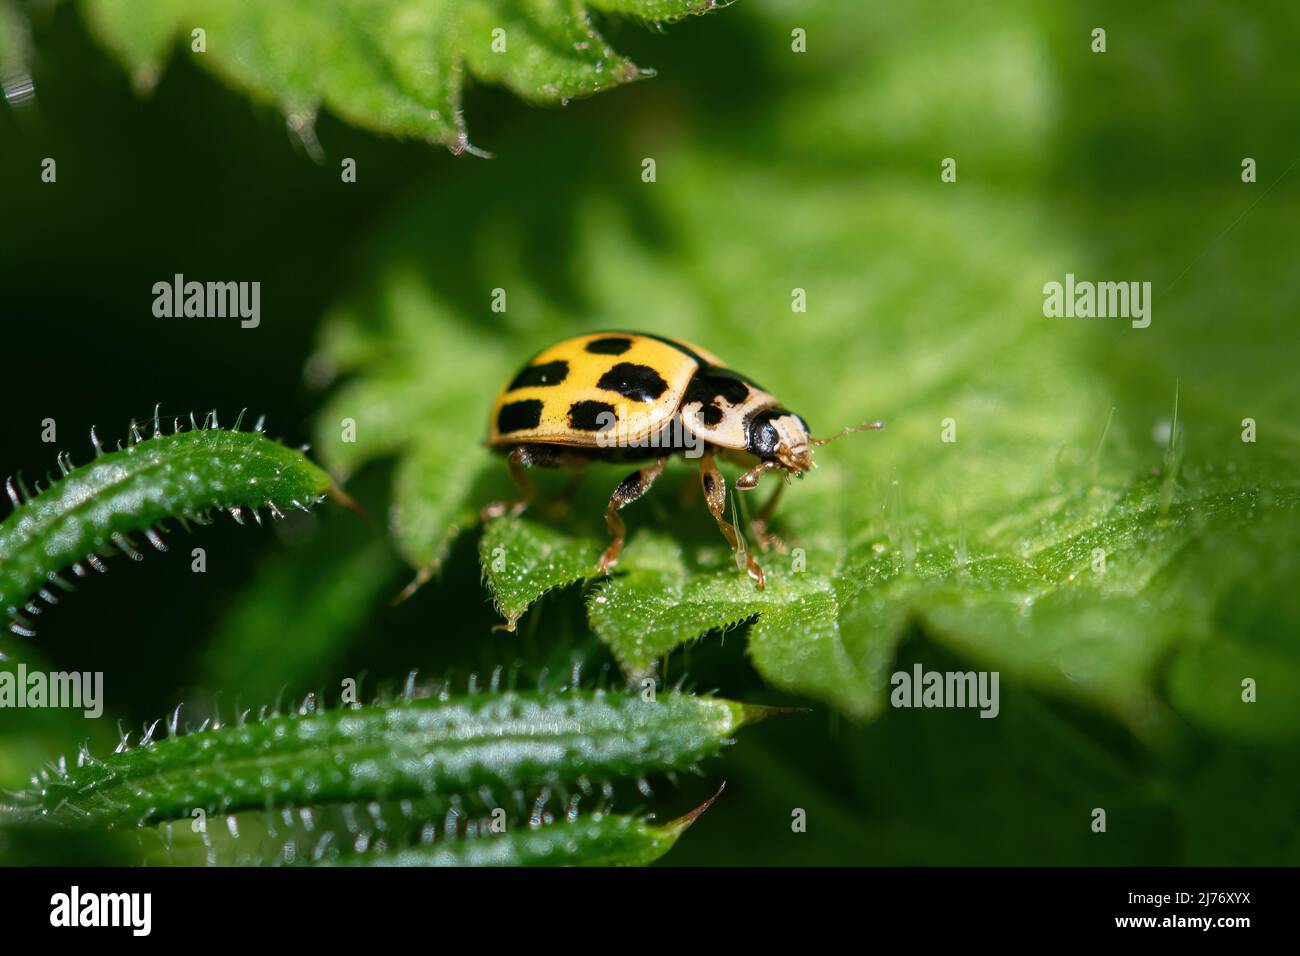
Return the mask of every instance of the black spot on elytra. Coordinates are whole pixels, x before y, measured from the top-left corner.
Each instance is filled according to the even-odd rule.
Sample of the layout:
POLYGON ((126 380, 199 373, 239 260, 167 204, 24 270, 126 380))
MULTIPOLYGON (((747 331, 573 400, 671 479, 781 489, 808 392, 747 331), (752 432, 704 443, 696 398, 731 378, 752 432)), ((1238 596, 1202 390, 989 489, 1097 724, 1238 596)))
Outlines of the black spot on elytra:
POLYGON ((615 392, 633 401, 648 402, 659 398, 668 388, 667 382, 651 367, 639 364, 623 362, 617 364, 607 371, 597 382, 597 386, 603 390, 615 392))
POLYGON ((713 404, 719 398, 732 405, 738 405, 744 402, 749 395, 752 383, 740 374, 717 366, 698 370, 689 383, 683 398, 684 403, 698 402, 706 406, 713 404))
POLYGON ((543 405, 543 401, 536 399, 530 399, 507 403, 502 406, 498 414, 497 423, 498 430, 503 433, 532 429, 537 427, 540 421, 543 405))
POLYGON ((683 396, 683 404, 701 403, 700 415, 705 427, 716 427, 724 418, 724 411, 718 401, 724 401, 732 406, 741 405, 749 396, 751 387, 759 387, 738 373, 717 367, 699 369, 692 378, 683 396))
POLYGON ((702 476, 703 486, 706 494, 711 494, 714 487, 714 479, 712 475, 707 473, 702 476))
POLYGON ((550 362, 525 367, 512 381, 506 391, 511 391, 527 387, 544 386, 554 386, 564 381, 568 374, 569 366, 566 360, 558 360, 550 362))
POLYGON ((619 355, 631 349, 632 339, 625 337, 608 337, 591 341, 585 347, 586 351, 594 354, 619 355))
POLYGON ((582 400, 571 405, 568 411, 568 419, 570 426, 577 430, 588 431, 602 431, 613 426, 615 419, 615 411, 614 406, 603 402, 588 400, 582 400))

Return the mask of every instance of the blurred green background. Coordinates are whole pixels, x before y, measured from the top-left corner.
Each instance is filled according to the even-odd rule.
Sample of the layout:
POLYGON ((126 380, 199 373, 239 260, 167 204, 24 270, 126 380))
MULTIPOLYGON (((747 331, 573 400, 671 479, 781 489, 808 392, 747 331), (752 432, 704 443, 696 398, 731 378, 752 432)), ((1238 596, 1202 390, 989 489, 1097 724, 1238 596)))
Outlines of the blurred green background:
MULTIPOLYGON (((979 366, 972 376, 1029 383, 1000 413, 1011 435, 1035 388, 1059 391, 1099 437, 1112 405, 1131 461, 1160 461, 1152 430, 1172 410, 1174 383, 1201 433, 1233 438, 1244 415, 1266 422, 1270 474, 1295 477, 1296 403, 1300 123, 1295 68, 1300 19, 1294 4, 959 3, 742 3, 653 32, 613 18, 600 23, 611 43, 658 76, 560 109, 532 108, 495 89, 470 86, 464 115, 487 161, 365 133, 323 114, 316 130, 326 158, 314 163, 272 109, 251 102, 178 54, 151 97, 139 98, 69 4, 33 5, 35 103, 0 111, 0 316, 3 320, 3 471, 52 471, 56 449, 40 442, 42 419, 56 419, 60 447, 86 458, 90 425, 115 436, 154 408, 267 412, 270 435, 305 443, 327 395, 305 375, 325 314, 409 264, 461 324, 525 358, 552 329, 631 325, 664 332, 691 330, 767 385, 772 380, 824 432, 859 405, 906 424, 908 387, 943 402, 963 394, 962 356, 979 366), (1072 271, 1082 278, 1153 281, 1154 325, 1138 335, 1114 320, 1055 326, 1038 314, 1042 284, 1072 271), (173 274, 262 282, 262 325, 154 319, 150 287, 173 274), (823 313, 815 337, 801 335, 787 291, 808 273, 831 278, 809 292, 823 313), (489 311, 489 289, 518 283, 508 318, 489 311), (39 182, 44 156, 58 158, 58 185, 39 182), (640 182, 642 157, 658 157, 658 184, 640 182), (707 290, 749 286, 755 297, 742 303, 707 290), (358 182, 340 183, 340 158, 356 158, 358 182), (957 158, 958 182, 940 183, 940 160, 957 158), (793 27, 808 30, 808 53, 790 52, 793 27), (1241 182, 1242 158, 1258 162, 1258 183, 1241 182), (1090 30, 1107 29, 1107 52, 1092 53, 1090 30), (824 365, 805 341, 843 353, 824 365), (844 365, 862 376, 845 395, 844 365)), ((1299 860, 1300 767, 1294 734, 1245 734, 1186 705, 1159 747, 1100 710, 1013 683, 997 721, 960 711, 891 711, 860 725, 825 707, 751 729, 705 779, 663 790, 654 806, 667 814, 696 803, 725 777, 728 792, 665 860, 673 864, 1152 864, 1293 863, 1299 860), (1103 805, 1113 823, 1105 836, 1089 832, 1090 810, 1103 805), (808 832, 791 833, 792 808, 808 811, 808 832)), ((411 577, 384 537, 388 464, 365 467, 348 484, 375 520, 333 510, 266 532, 221 522, 136 566, 122 560, 41 621, 39 639, 0 644, 14 658, 107 674, 108 711, 132 727, 185 701, 191 713, 337 686, 339 678, 365 671, 368 684, 509 665, 564 669, 576 648, 597 674, 609 661, 590 636, 575 589, 549 595, 512 634, 497 632, 469 534, 457 541, 440 577, 402 606, 388 601, 411 577), (208 550, 208 574, 190 574, 189 547, 208 550)), ((1214 611, 1274 655, 1260 685, 1296 700, 1295 526, 1248 553, 1245 536, 1197 558, 1200 573, 1244 584, 1214 611)), ((0 712, 0 786, 20 785, 34 766, 89 736, 99 747, 117 741, 110 723, 0 712)), ((780 700, 746 661, 740 633, 692 645, 672 659, 669 677, 740 700, 780 700)), ((920 625, 909 628, 898 668, 970 666, 920 625)), ((1033 486, 1046 478, 1010 456, 1005 483, 1033 486)), ((499 381, 480 383, 484 417, 499 381)))

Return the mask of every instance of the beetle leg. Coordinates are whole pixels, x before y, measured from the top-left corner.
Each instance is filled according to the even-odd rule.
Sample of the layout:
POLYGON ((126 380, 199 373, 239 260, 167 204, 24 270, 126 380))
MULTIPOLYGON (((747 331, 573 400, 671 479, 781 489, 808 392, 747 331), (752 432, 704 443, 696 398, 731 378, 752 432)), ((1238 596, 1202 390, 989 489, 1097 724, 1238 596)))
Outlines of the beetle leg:
POLYGON ((758 486, 759 480, 765 472, 782 467, 779 462, 772 460, 765 460, 760 462, 752 468, 741 475, 736 481, 735 485, 738 490, 752 490, 758 486))
MULTIPOLYGON (((700 459, 701 481, 707 505, 719 528, 728 541, 734 551, 741 551, 742 543, 735 527, 725 519, 724 512, 726 493, 725 478, 717 467, 711 452, 706 452, 700 459)), ((765 575, 751 552, 746 547, 745 551, 748 574, 760 590, 765 587, 765 575)))
POLYGON ((599 559, 599 572, 607 574, 617 561, 623 548, 627 526, 617 511, 644 495, 663 471, 667 461, 667 456, 660 458, 653 463, 630 474, 617 486, 604 513, 605 520, 613 539, 599 559))
POLYGON ((534 494, 533 486, 524 469, 527 462, 526 451, 522 448, 516 448, 511 450, 507 456, 507 461, 510 473, 520 493, 520 497, 514 501, 499 501, 490 503, 481 510, 480 517, 483 521, 505 515, 517 516, 523 513, 531 502, 534 494))
MULTIPOLYGON (((758 542, 760 550, 764 551, 773 546, 779 553, 785 554, 789 548, 781 536, 767 532, 767 527, 786 483, 784 479, 775 489, 756 517, 750 523, 750 528, 758 542)), ((772 460, 764 460, 736 479, 737 490, 748 490, 756 488, 762 475, 768 471, 782 468, 779 462, 772 460)))

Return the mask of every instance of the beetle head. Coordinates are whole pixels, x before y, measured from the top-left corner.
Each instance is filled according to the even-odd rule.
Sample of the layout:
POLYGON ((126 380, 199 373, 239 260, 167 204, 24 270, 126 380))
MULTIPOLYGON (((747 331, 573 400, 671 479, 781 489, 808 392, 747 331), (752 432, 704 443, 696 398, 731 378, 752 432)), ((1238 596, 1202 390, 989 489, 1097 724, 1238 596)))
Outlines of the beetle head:
POLYGON ((749 424, 747 437, 748 451, 764 462, 771 462, 793 473, 802 473, 812 468, 811 446, 816 443, 811 438, 805 421, 798 415, 779 407, 769 409, 754 416, 749 424))
POLYGON ((799 416, 779 407, 759 414, 750 422, 748 434, 748 450, 761 459, 759 465, 742 475, 737 482, 737 487, 744 489, 755 488, 762 473, 773 468, 782 468, 789 474, 801 475, 813 467, 812 448, 826 444, 853 432, 882 429, 885 425, 882 421, 867 422, 846 428, 834 435, 818 439, 811 438, 806 422, 799 416))

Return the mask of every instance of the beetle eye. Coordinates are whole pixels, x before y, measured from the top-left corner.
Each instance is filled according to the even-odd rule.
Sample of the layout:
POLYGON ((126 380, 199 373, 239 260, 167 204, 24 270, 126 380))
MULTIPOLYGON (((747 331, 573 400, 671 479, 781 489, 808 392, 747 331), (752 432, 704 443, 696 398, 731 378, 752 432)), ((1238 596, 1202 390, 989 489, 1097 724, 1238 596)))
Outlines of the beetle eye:
POLYGON ((750 449, 752 453, 762 458, 769 457, 773 455, 779 442, 779 436, 774 426, 768 421, 755 422, 751 430, 750 439, 750 449))

